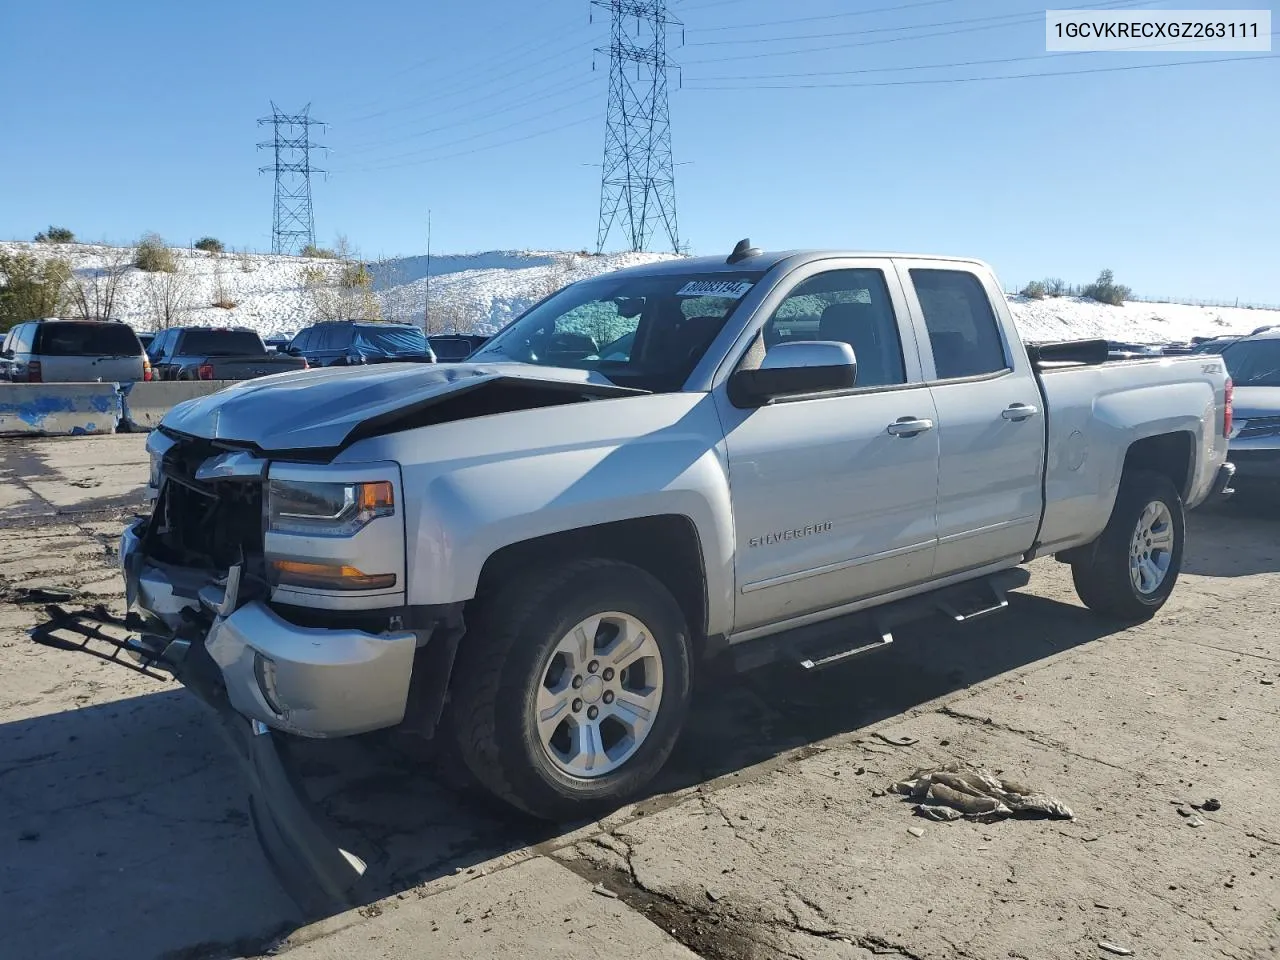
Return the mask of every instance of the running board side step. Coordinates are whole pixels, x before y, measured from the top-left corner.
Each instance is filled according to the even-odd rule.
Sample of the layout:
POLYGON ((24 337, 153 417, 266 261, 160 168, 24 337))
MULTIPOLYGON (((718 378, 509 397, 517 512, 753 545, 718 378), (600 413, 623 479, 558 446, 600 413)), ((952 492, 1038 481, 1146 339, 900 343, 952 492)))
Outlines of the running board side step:
POLYGON ((750 670, 780 660, 791 660, 807 672, 824 669, 891 646, 894 641, 893 630, 904 625, 941 614, 956 623, 965 623, 1005 611, 1009 606, 1007 591, 1023 586, 1031 579, 1026 569, 1014 568, 998 573, 884 605, 733 646, 727 653, 731 666, 738 671, 750 670))

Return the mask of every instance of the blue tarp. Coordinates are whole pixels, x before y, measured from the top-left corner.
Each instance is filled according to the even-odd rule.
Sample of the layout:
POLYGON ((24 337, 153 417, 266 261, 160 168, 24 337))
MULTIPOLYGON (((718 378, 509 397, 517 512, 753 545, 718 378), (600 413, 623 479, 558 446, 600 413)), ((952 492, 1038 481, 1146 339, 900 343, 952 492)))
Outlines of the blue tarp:
POLYGON ((366 361, 425 356, 429 350, 427 339, 420 328, 405 326, 359 326, 354 331, 352 350, 354 355, 366 361))

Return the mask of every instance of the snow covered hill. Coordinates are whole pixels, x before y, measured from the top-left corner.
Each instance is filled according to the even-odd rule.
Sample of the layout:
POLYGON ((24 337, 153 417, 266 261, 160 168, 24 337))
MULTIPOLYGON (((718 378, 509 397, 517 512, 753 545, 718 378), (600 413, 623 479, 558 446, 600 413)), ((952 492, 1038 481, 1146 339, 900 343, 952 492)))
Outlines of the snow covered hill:
MULTIPOLYGON (((502 251, 431 257, 429 279, 426 257, 398 258, 370 264, 374 291, 385 319, 421 323, 429 293, 433 329, 491 333, 535 301, 565 283, 636 264, 670 258, 669 254, 618 253, 596 256, 558 252, 502 251)), ((246 325, 265 335, 292 332, 318 319, 315 299, 306 287, 306 271, 335 277, 343 267, 338 261, 263 254, 226 253, 218 255, 181 248, 172 249, 179 267, 183 324, 246 325)), ((1024 338, 1041 341, 1095 336, 1146 343, 1184 341, 1192 337, 1245 332, 1267 323, 1280 323, 1280 311, 1134 302, 1115 307, 1075 298, 1050 298, 1038 301, 1011 296, 1011 308, 1024 338)), ((164 277, 130 267, 122 274, 114 315, 143 331, 156 328, 156 283, 164 277)), ((75 243, 62 245, 0 241, 0 251, 66 258, 80 279, 128 256, 124 249, 75 243)))

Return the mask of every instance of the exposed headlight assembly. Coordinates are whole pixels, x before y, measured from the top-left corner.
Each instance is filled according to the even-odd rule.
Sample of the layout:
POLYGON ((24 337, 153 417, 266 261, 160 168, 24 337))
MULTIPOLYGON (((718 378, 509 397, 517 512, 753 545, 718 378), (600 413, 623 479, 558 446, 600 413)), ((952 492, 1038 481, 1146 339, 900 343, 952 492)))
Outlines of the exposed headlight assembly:
POLYGON ((393 485, 388 481, 345 483, 281 480, 271 479, 268 484, 268 530, 280 533, 340 537, 353 535, 378 517, 393 516, 395 511, 393 485))

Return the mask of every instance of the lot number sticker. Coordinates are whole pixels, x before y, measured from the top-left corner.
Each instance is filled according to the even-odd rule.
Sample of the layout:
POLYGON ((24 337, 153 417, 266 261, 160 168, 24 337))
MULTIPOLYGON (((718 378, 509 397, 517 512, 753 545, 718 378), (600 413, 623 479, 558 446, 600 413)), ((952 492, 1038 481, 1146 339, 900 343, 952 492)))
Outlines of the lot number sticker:
POLYGON ((678 296, 695 297, 709 296, 736 299, 740 298, 748 292, 753 285, 751 281, 737 280, 700 280, 687 282, 677 293, 678 296))

